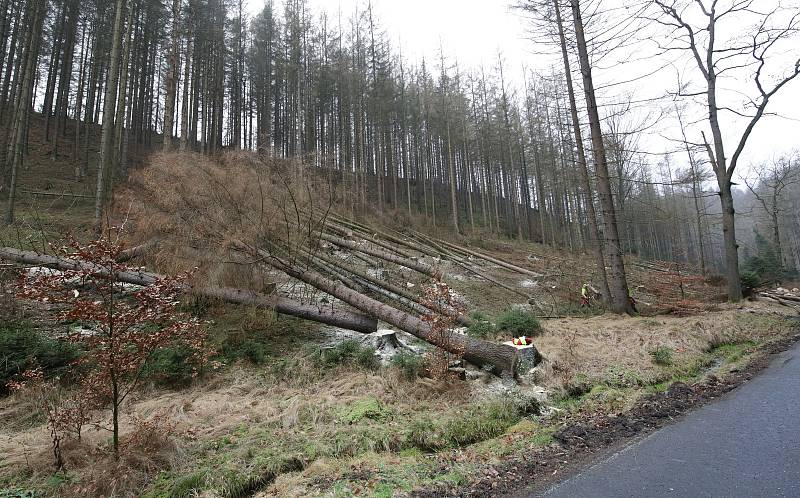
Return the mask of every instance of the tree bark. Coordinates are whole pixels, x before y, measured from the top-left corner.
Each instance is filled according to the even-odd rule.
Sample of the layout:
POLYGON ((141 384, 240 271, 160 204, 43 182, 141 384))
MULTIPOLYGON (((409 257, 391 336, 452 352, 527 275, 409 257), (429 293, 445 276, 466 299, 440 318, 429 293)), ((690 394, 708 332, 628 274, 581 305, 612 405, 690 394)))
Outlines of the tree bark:
POLYGON ((179 20, 182 0, 173 0, 172 11, 172 30, 165 91, 166 91, 163 129, 164 151, 169 152, 172 146, 173 130, 177 92, 177 82, 179 71, 179 62, 178 58, 179 48, 179 20))
POLYGON ((97 170, 97 181, 95 207, 95 222, 96 228, 100 228, 103 211, 107 203, 106 195, 107 185, 110 181, 111 167, 113 154, 114 120, 119 70, 119 57, 121 49, 123 14, 126 4, 126 0, 117 0, 116 5, 112 45, 105 97, 103 116, 102 132, 100 154, 97 170))

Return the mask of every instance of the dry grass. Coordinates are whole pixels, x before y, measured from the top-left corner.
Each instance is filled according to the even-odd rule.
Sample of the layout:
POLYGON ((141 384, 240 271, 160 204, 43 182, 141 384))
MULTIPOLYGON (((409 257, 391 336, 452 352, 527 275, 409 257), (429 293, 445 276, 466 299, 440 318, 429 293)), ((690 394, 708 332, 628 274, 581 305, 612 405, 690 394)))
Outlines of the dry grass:
POLYGON ((313 172, 299 162, 262 157, 250 152, 228 152, 214 159, 199 154, 183 153, 157 154, 152 157, 149 167, 135 174, 128 189, 119 196, 118 207, 130 206, 136 238, 144 240, 159 236, 164 242, 154 261, 162 271, 186 270, 199 263, 204 276, 222 283, 238 260, 227 250, 227 242, 237 239, 258 245, 277 245, 289 253, 308 244, 320 227, 310 214, 321 216, 336 202, 337 192, 324 176, 313 172))
MULTIPOLYGON (((68 469, 78 485, 65 485, 49 492, 66 496, 134 495, 141 492, 160 470, 175 470, 178 474, 191 472, 211 442, 227 440, 243 428, 264 430, 275 435, 286 432, 300 434, 310 423, 320 436, 335 440, 340 422, 335 415, 364 397, 377 399, 396 413, 439 413, 456 406, 468 406, 469 396, 452 384, 422 380, 415 382, 398 382, 394 376, 340 368, 328 375, 325 382, 305 383, 301 378, 312 365, 302 363, 302 358, 297 357, 293 381, 286 382, 282 376, 244 368, 234 368, 203 383, 182 391, 142 391, 126 405, 122 428, 123 442, 137 435, 136 418, 165 417, 173 427, 174 437, 161 437, 156 434, 135 438, 149 446, 127 448, 120 463, 115 465, 108 452, 108 431, 87 429, 81 443, 72 442, 63 447, 68 469)), ((30 428, 3 429, 0 439, 0 483, 26 472, 29 482, 42 482, 52 473, 52 459, 46 427, 38 425, 30 428)), ((0 401, 0 414, 3 418, 21 415, 18 409, 22 400, 12 397, 0 401)), ((108 426, 110 421, 104 418, 100 425, 108 426)), ((248 465, 245 460, 236 465, 248 465)))
POLYGON ((790 332, 790 325, 786 319, 776 315, 751 313, 755 311, 762 313, 783 313, 781 309, 758 303, 751 303, 746 311, 732 305, 723 305, 722 311, 701 313, 690 317, 667 316, 632 318, 606 315, 585 319, 568 319, 550 320, 544 323, 545 332, 535 343, 549 362, 543 367, 549 375, 543 376, 544 383, 551 387, 560 387, 564 381, 576 375, 583 375, 590 379, 602 379, 608 376, 610 370, 628 370, 637 374, 645 383, 657 379, 663 371, 663 367, 654 363, 651 352, 661 347, 674 351, 677 360, 695 358, 721 345, 751 343, 760 344, 782 338, 790 332))

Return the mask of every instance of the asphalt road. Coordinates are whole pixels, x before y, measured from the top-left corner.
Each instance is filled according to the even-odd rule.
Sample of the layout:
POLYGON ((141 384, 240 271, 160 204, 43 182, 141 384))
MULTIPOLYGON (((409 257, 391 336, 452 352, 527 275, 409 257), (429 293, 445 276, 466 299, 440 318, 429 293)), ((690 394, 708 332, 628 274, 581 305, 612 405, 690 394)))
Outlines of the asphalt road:
POLYGON ((656 432, 543 493, 531 496, 582 498, 587 497, 672 497, 740 497, 745 498, 800 497, 800 343, 794 348, 777 356, 773 363, 757 377, 724 397, 691 413, 679 422, 656 432))

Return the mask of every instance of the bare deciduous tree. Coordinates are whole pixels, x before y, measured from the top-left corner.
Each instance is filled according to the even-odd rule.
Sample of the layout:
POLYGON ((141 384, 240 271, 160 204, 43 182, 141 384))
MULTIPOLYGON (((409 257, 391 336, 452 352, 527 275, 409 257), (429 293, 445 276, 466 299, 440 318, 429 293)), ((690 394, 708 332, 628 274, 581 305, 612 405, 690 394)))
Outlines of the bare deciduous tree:
POLYGON ((795 53, 791 67, 779 76, 770 78, 768 64, 772 60, 787 60, 778 53, 789 40, 797 34, 800 27, 800 10, 779 4, 762 12, 763 3, 752 0, 651 0, 657 14, 652 19, 669 28, 669 41, 661 47, 666 51, 685 51, 691 55, 702 78, 703 88, 696 91, 689 88, 681 88, 679 95, 689 97, 702 97, 708 113, 708 124, 712 138, 707 149, 718 185, 722 211, 729 300, 736 301, 742 300, 733 195, 733 178, 741 156, 754 129, 764 116, 771 99, 800 73, 800 57, 795 53), (748 79, 751 93, 746 99, 744 112, 722 102, 724 95, 720 81, 743 75, 748 79), (734 152, 729 160, 726 154, 724 126, 728 123, 720 116, 723 111, 745 120, 747 126, 736 139, 734 152), (725 29, 736 34, 724 37, 725 29), (745 23, 753 27, 742 31, 742 27, 745 23))

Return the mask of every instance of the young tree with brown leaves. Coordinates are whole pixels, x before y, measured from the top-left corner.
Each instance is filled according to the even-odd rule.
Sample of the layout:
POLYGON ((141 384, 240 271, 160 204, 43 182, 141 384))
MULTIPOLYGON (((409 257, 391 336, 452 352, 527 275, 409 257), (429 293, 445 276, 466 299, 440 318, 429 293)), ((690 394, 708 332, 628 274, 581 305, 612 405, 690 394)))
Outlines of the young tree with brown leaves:
POLYGON ((205 346, 205 335, 202 324, 179 310, 179 296, 185 288, 186 276, 161 278, 147 287, 131 289, 116 278, 122 272, 136 272, 138 269, 116 262, 123 250, 123 245, 107 236, 83 246, 74 239, 57 251, 66 257, 86 263, 85 267, 69 271, 49 271, 22 278, 19 297, 49 303, 55 303, 66 307, 60 318, 65 321, 84 323, 88 328, 71 330, 67 340, 80 344, 86 352, 73 366, 80 374, 79 386, 75 395, 97 407, 111 406, 112 416, 113 447, 115 458, 119 456, 119 427, 122 404, 136 388, 143 374, 143 368, 150 357, 159 349, 177 342, 184 344, 193 351, 192 359, 198 366, 208 360, 210 352, 205 346))

